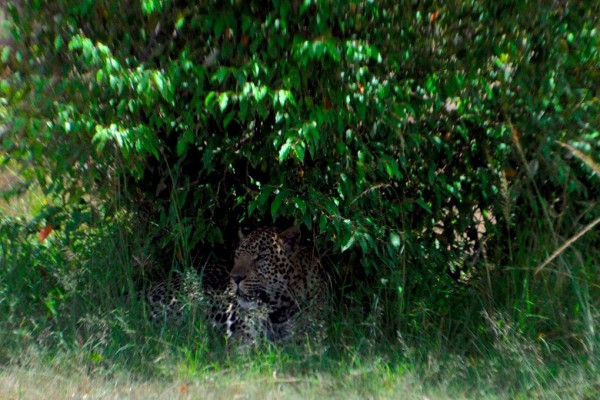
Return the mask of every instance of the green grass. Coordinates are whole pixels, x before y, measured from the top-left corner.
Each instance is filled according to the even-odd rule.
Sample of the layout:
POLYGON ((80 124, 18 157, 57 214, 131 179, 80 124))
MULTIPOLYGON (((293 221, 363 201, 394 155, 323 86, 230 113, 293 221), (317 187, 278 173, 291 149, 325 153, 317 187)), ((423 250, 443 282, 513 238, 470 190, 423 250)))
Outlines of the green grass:
MULTIPOLYGON (((297 361, 289 359, 289 353, 273 350, 242 356, 238 356, 207 364, 188 355, 166 356, 152 361, 155 369, 163 369, 167 363, 170 369, 163 375, 149 377, 146 371, 108 364, 94 366, 81 360, 82 352, 69 352, 56 354, 51 358, 40 357, 38 353, 22 355, 20 362, 0 368, 0 398, 26 399, 45 398, 49 399, 76 398, 150 398, 327 398, 362 399, 367 398, 446 399, 501 399, 505 398, 594 399, 600 389, 600 378, 582 367, 559 370, 551 381, 540 381, 525 390, 515 391, 508 382, 504 387, 498 386, 496 375, 503 371, 483 362, 472 376, 461 377, 464 360, 456 359, 443 362, 434 358, 421 370, 415 369, 407 364, 392 366, 383 360, 340 361, 334 362, 330 359, 310 362, 312 370, 296 371, 297 361)), ((521 365, 514 365, 513 374, 534 372, 524 358, 521 365)))
MULTIPOLYGON (((160 398, 405 398, 410 399, 597 398, 600 393, 600 365, 597 354, 598 336, 593 333, 599 314, 597 308, 597 277, 584 275, 596 269, 598 250, 588 246, 586 257, 579 257, 580 251, 565 254, 561 262, 569 262, 569 274, 534 275, 533 251, 515 245, 515 264, 505 279, 518 281, 510 295, 502 292, 507 282, 494 282, 488 294, 484 287, 466 288, 440 304, 426 297, 406 310, 408 314, 399 316, 376 301, 361 309, 360 301, 373 293, 341 292, 324 343, 277 347, 267 345, 241 353, 228 349, 223 339, 204 324, 201 303, 190 302, 185 324, 156 326, 148 321, 146 306, 140 294, 160 265, 152 259, 151 240, 125 210, 106 217, 87 219, 73 211, 61 220, 62 225, 40 244, 37 234, 44 221, 34 216, 47 202, 39 192, 28 192, 0 203, 0 398, 160 398), (390 335, 385 325, 392 318, 401 318, 396 335, 390 335), (574 313, 555 318, 559 304, 574 313), (485 307, 490 300, 496 307, 485 307)), ((16 173, 5 170, 0 176, 4 192, 18 182, 16 173)), ((174 261, 172 267, 186 271, 193 266, 174 261)))
POLYGON ((0 398, 35 399, 42 397, 48 399, 81 398, 129 398, 152 399, 177 398, 244 399, 267 398, 312 399, 330 398, 361 399, 372 397, 417 399, 432 398, 460 398, 455 396, 451 397, 441 389, 424 389, 415 375, 399 375, 395 376, 366 371, 351 371, 344 377, 325 375, 302 376, 298 377, 279 374, 275 370, 271 374, 250 372, 235 373, 231 371, 207 374, 199 378, 179 379, 165 381, 153 380, 141 381, 126 375, 108 378, 83 372, 67 374, 57 374, 53 371, 34 370, 19 368, 14 368, 0 372, 0 398), (364 385, 365 380, 372 384, 364 385))

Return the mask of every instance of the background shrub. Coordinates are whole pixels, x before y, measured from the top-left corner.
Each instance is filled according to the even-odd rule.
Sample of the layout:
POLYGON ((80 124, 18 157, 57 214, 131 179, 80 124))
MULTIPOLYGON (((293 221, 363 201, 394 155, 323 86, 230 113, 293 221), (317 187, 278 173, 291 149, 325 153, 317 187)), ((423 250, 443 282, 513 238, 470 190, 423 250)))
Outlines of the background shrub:
MULTIPOLYGON (((599 60, 598 6, 592 2, 423 2, 207 1, 192 5, 175 0, 81 1, 64 0, 47 2, 21 0, 8 4, 10 35, 2 49, 2 100, 8 107, 1 137, 7 160, 17 161, 28 184, 38 183, 50 200, 31 232, 46 223, 65 234, 116 217, 124 210, 133 216, 135 230, 151 238, 142 252, 156 261, 150 278, 201 264, 211 254, 227 260, 240 225, 297 224, 316 245, 334 277, 339 309, 369 323, 379 337, 434 337, 459 349, 493 338, 482 311, 507 313, 527 336, 592 353, 597 336, 594 318, 598 316, 598 230, 590 230, 546 267, 535 270, 558 246, 600 217, 597 156, 600 149, 599 60)), ((357 326, 339 321, 340 333, 357 326)))

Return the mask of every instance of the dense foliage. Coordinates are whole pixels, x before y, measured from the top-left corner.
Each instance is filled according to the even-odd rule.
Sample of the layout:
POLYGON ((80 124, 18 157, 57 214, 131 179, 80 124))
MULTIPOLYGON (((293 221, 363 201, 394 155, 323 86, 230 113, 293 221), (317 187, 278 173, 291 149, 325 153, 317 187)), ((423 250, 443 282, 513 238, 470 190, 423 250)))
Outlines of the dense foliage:
POLYGON ((597 163, 600 152, 600 35, 598 28, 599 2, 507 2, 453 1, 442 2, 273 0, 265 1, 86 0, 20 1, 8 5, 11 38, 2 49, 2 97, 10 109, 0 137, 3 149, 25 169, 21 173, 39 182, 55 207, 44 208, 40 224, 50 224, 67 235, 97 218, 116 218, 124 209, 136 216, 138 231, 153 237, 151 256, 168 261, 164 269, 191 267, 213 251, 226 259, 240 225, 298 224, 315 243, 333 276, 341 309, 372 317, 377 331, 387 337, 424 334, 447 339, 470 340, 463 324, 473 333, 487 324, 483 313, 506 312, 524 333, 591 351, 597 338, 592 317, 599 307, 598 253, 585 250, 598 243, 598 230, 592 230, 536 275, 534 269, 571 236, 600 216, 597 163))

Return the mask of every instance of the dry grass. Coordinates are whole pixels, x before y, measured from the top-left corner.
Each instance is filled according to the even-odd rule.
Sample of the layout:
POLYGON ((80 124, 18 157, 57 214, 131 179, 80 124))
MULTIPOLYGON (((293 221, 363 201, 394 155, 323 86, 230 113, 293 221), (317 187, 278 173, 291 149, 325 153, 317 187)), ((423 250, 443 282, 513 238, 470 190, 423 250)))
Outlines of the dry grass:
POLYGON ((40 190, 34 190, 30 189, 19 195, 12 195, 7 198, 2 197, 3 194, 16 190, 18 186, 23 184, 23 179, 18 173, 15 168, 9 163, 5 165, 0 164, 0 216, 5 215, 13 217, 24 217, 31 216, 34 209, 45 202, 44 197, 40 190))
POLYGON ((440 391, 425 393, 423 387, 413 375, 403 375, 382 380, 376 389, 367 389, 360 384, 361 379, 351 374, 340 378, 317 376, 306 378, 279 377, 276 373, 260 375, 238 377, 230 373, 216 373, 191 380, 159 381, 138 381, 126 376, 108 378, 104 377, 93 377, 86 373, 62 375, 46 370, 11 367, 0 371, 0 399, 7 399, 118 399, 283 399, 317 399, 328 398, 351 399, 379 398, 428 399, 450 398, 440 391))

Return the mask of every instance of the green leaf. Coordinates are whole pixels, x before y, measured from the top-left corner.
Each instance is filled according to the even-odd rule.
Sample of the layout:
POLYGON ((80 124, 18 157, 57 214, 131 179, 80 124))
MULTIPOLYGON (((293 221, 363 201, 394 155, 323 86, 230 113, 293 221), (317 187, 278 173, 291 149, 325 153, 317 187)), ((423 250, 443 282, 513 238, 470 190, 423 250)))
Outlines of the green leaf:
POLYGON ((341 251, 341 252, 345 252, 347 250, 351 248, 354 243, 356 238, 354 234, 352 233, 348 233, 348 235, 342 240, 341 251))
POLYGON ((397 248, 400 247, 401 242, 400 237, 397 233, 393 232, 391 232, 390 235, 390 241, 392 245, 393 246, 397 248))
POLYGON ((225 28, 226 22, 226 18, 225 16, 221 14, 222 15, 217 16, 216 21, 214 27, 214 32, 216 37, 220 37, 223 32, 225 28))
POLYGON ((382 158, 385 168, 386 171, 389 177, 389 178, 401 180, 403 178, 403 174, 400 172, 398 164, 394 159, 388 156, 384 155, 383 154, 382 158))
POLYGON ((289 137, 285 143, 284 143, 280 149, 278 158, 280 162, 284 161, 288 156, 290 151, 292 148, 292 141, 289 137))
POLYGON ((10 55, 11 48, 8 46, 7 46, 3 48, 2 51, 0 58, 3 63, 7 63, 8 59, 10 55))
POLYGON ((211 77, 211 80, 214 82, 223 83, 229 74, 229 69, 225 67, 219 67, 211 77))
POLYGON ((268 199, 275 189, 274 186, 268 185, 264 186, 263 186, 257 198, 257 200, 261 206, 266 204, 268 200, 268 199))
POLYGON ((273 220, 277 219, 279 209, 281 205, 283 196, 282 197, 282 192, 279 192, 274 199, 271 205, 271 215, 273 220))
POLYGON ((218 98, 219 107, 222 112, 227 108, 229 101, 229 96, 227 92, 224 92, 220 94, 218 98))
POLYGON ((289 91, 283 90, 278 90, 275 95, 274 98, 274 102, 276 106, 278 102, 281 107, 284 107, 288 98, 290 95, 289 91))
POLYGON ((306 146, 304 142, 300 141, 294 145, 294 151, 297 158, 300 162, 304 162, 305 152, 305 148, 306 146))
POLYGON ((235 117, 235 113, 234 111, 230 111, 225 117, 223 121, 223 126, 226 128, 234 118, 235 117))
POLYGON ((302 219, 304 224, 310 231, 312 228, 312 223, 313 223, 312 219, 312 215, 310 213, 302 215, 302 219))
POLYGON ((142 0, 142 10, 144 14, 150 14, 156 10, 157 9, 159 5, 159 1, 157 0, 142 0))
POLYGON ((416 199, 415 202, 422 208, 430 214, 432 214, 431 206, 421 199, 416 199))
POLYGON ((181 16, 179 16, 176 22, 175 26, 177 30, 181 30, 185 22, 185 17, 181 16))
POLYGON ((295 207, 299 209, 302 215, 304 215, 306 214, 307 206, 306 202, 302 199, 297 197, 294 198, 295 206, 295 207))
POLYGON ((54 44, 55 50, 60 50, 62 47, 64 43, 64 42, 61 36, 56 36, 55 41, 54 39, 54 44))
POLYGON ((300 10, 300 15, 303 15, 310 8, 312 1, 310 0, 303 0, 300 6, 299 12, 300 10))
POLYGON ((325 229, 327 225, 327 220, 326 216, 322 213, 321 212, 319 219, 319 229, 321 233, 325 232, 325 229))
POLYGON ((437 93, 438 83, 438 78, 437 74, 432 74, 434 75, 429 76, 425 83, 425 89, 430 93, 437 93))
POLYGON ((185 152, 187 150, 188 144, 187 140, 183 139, 185 138, 180 138, 177 143, 177 150, 176 148, 177 154, 178 156, 182 156, 185 152))
POLYGON ((217 93, 213 91, 212 91, 208 93, 205 99, 204 103, 207 108, 211 108, 217 97, 217 93))

